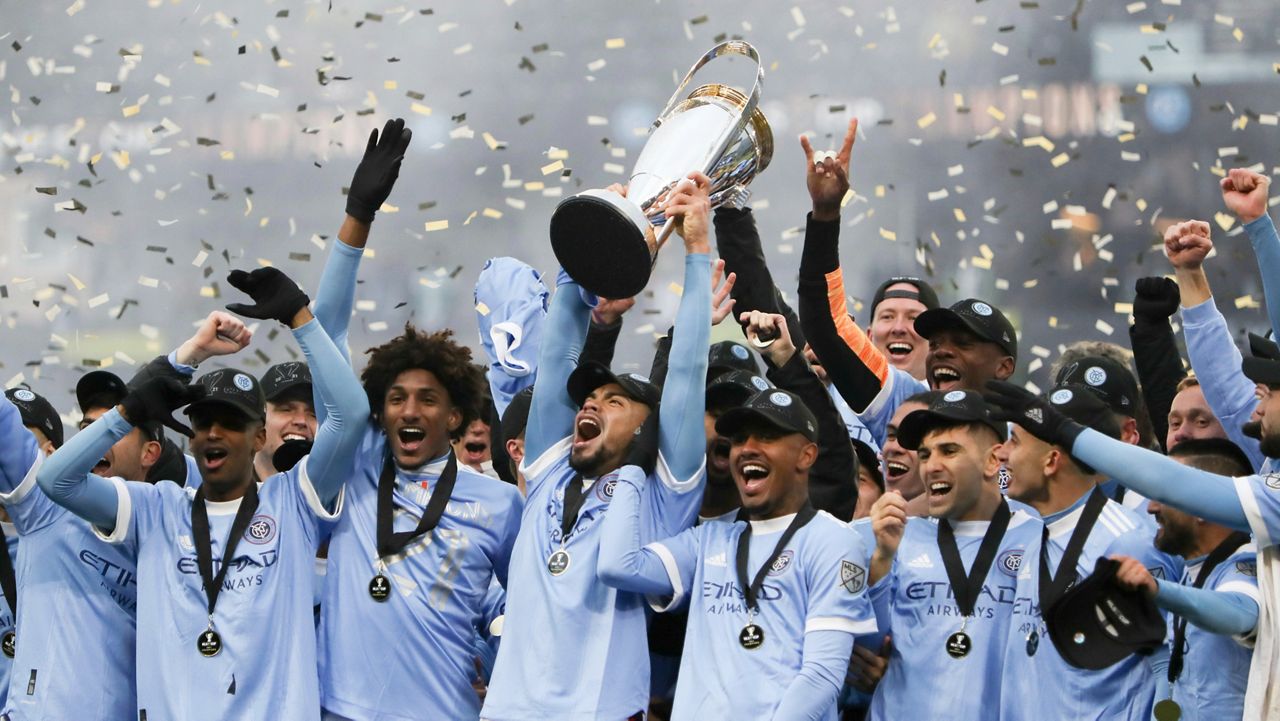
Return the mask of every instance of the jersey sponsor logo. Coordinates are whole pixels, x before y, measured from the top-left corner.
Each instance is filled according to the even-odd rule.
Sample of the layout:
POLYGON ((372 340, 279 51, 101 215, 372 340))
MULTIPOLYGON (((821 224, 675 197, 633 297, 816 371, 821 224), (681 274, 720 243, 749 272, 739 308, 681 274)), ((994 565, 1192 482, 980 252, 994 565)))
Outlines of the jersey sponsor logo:
POLYGON ((1257 573, 1256 561, 1241 560, 1236 562, 1235 567, 1237 572, 1243 575, 1251 577, 1256 577, 1257 573))
POLYGON ((1280 473, 1273 473, 1265 475, 1264 479, 1265 485, 1274 490, 1280 490, 1280 473))
POLYGON ((717 567, 727 567, 727 554, 723 551, 714 555, 707 557, 705 565, 717 567))
POLYGON ((853 563, 847 560, 842 560, 840 570, 840 585, 851 594, 857 594, 865 588, 866 580, 866 572, 864 568, 853 563))
POLYGON ((927 553, 923 553, 918 556, 907 563, 908 567, 915 568, 931 568, 935 566, 927 553))
POLYGON ((997 566, 1002 572, 1011 577, 1016 578, 1023 559, 1023 549, 1020 548, 1016 549, 1009 549, 1001 553, 997 559, 997 566))
POLYGON ((253 517, 246 529, 243 538, 248 542, 258 545, 262 545, 271 542, 277 535, 277 526, 275 521, 270 515, 258 514, 253 517))
POLYGON ((790 566, 794 557, 793 550, 787 549, 780 554, 771 565, 767 575, 770 576, 778 576, 785 572, 790 566))
POLYGON ((136 612, 136 595, 137 579, 135 571, 96 553, 89 549, 82 549, 78 555, 80 561, 93 570, 101 585, 119 607, 130 613, 136 612))

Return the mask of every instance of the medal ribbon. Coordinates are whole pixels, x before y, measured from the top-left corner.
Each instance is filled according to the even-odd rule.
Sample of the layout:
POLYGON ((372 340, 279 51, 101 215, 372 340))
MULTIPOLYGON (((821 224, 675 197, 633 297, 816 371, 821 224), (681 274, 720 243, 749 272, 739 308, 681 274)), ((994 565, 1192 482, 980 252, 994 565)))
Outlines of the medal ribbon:
MULTIPOLYGON (((1194 580, 1193 586, 1198 589, 1203 587, 1214 568, 1244 545, 1250 542, 1250 535, 1239 532, 1231 534, 1210 552, 1194 580)), ((1173 624, 1174 630, 1172 650, 1168 670, 1168 680, 1171 685, 1177 681, 1184 668, 1185 643, 1187 619, 1175 615, 1173 624)))
MULTIPOLYGON (((565 544, 577 523, 586 495, 586 488, 582 482, 582 476, 576 472, 564 489, 564 500, 561 518, 561 546, 565 544)), ((594 486, 594 482, 590 485, 594 486)))
POLYGON ((451 497, 457 478, 457 463, 455 454, 450 450, 445 467, 439 477, 416 527, 412 531, 393 532, 394 501, 393 496, 396 472, 392 455, 388 451, 379 480, 376 514, 376 538, 378 555, 381 559, 398 553, 417 537, 434 529, 442 516, 451 497))
POLYGON ((1086 541, 1108 499, 1100 487, 1095 486, 1083 509, 1082 513, 1064 551, 1056 576, 1050 574, 1048 557, 1049 535, 1049 524, 1045 523, 1042 533, 1042 542, 1039 561, 1039 598, 1042 614, 1057 601, 1077 578, 1076 566, 1086 541))
POLYGON ((236 548, 259 504, 257 483, 251 481, 237 511, 224 547, 221 567, 215 577, 212 568, 212 552, 209 520, 205 500, 203 485, 197 489, 192 507, 191 520, 199 573, 204 584, 208 613, 211 620, 228 571, 233 562, 236 548))
MULTIPOLYGON (((747 559, 752 528, 749 520, 738 537, 735 562, 738 581, 743 593, 746 604, 752 614, 758 612, 758 593, 771 566, 778 558, 795 533, 816 516, 816 510, 807 502, 797 513, 783 533, 770 555, 759 568, 753 580, 748 584, 747 575, 747 559)), ((740 511, 738 520, 743 520, 743 515, 740 511)))
POLYGON ((1007 502, 1001 499, 980 544, 973 566, 966 576, 951 523, 946 519, 939 519, 938 543, 940 552, 953 594, 963 617, 972 617, 982 587, 997 553, 1001 541, 1010 523, 1011 515, 1007 502))

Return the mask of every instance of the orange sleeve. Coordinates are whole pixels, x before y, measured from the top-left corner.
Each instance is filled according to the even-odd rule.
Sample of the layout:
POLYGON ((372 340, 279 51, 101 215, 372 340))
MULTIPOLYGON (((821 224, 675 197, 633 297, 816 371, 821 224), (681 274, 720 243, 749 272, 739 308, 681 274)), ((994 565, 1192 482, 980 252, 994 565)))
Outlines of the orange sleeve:
POLYGON ((848 313, 843 282, 842 270, 838 268, 825 275, 828 301, 831 317, 838 335, 863 363, 880 381, 882 386, 888 382, 889 366, 887 359, 872 343, 867 335, 850 317, 848 313))

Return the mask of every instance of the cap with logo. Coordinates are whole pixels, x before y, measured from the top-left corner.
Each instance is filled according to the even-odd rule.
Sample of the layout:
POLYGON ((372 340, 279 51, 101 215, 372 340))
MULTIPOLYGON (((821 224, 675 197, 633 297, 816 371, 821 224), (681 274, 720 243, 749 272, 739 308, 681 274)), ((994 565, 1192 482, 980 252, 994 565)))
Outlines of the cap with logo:
POLYGON ((781 389, 760 390, 746 400, 744 404, 726 412, 716 421, 715 430, 719 434, 730 439, 743 427, 752 422, 762 420, 787 432, 801 434, 811 441, 816 442, 818 435, 817 418, 796 394, 781 389))
POLYGON ((60 416, 47 399, 26 388, 20 387, 6 390, 5 395, 18 409, 24 426, 39 428, 55 447, 60 447, 64 439, 64 429, 60 416))
POLYGON ((220 369, 205 374, 196 381, 206 388, 206 394, 204 398, 186 407, 185 414, 191 415, 192 411, 217 405, 231 406, 254 420, 265 420, 265 399, 261 386, 252 375, 236 369, 220 369))
POLYGON ((1101 670, 1113 665, 1134 653, 1149 653, 1161 645, 1165 637, 1166 625, 1156 604, 1140 590, 1133 591, 1122 588, 1116 580, 1119 562, 1103 557, 1098 559, 1093 573, 1068 590, 1060 599, 1045 611, 1045 619, 1051 640, 1065 661, 1075 667, 1090 670, 1101 670))
POLYGON ((128 388, 122 379, 113 373, 103 370, 98 370, 87 373, 78 380, 75 389, 76 399, 82 413, 87 412, 91 408, 112 408, 119 404, 128 393, 128 388))
POLYGON ((312 380, 309 368, 305 363, 298 361, 288 361, 271 366, 260 380, 264 396, 267 401, 274 401, 290 390, 297 388, 304 389, 308 400, 310 400, 312 380))
POLYGON ((632 399, 656 409, 661 397, 661 390, 645 376, 634 373, 615 374, 606 366, 596 361, 582 362, 570 375, 567 384, 567 391, 571 400, 579 407, 584 405, 589 395, 599 387, 613 383, 621 386, 625 394, 632 399))
POLYGON ((751 371, 743 370, 733 370, 718 376, 708 386, 706 392, 706 408, 711 409, 724 409, 740 405, 753 395, 761 391, 774 388, 774 384, 765 378, 751 371))
POLYGON ((1130 417, 1136 417, 1138 406, 1138 386, 1136 378, 1125 366, 1109 358, 1101 356, 1088 356, 1060 368, 1054 385, 1074 384, 1082 386, 1102 400, 1115 412, 1130 417))
POLYGON ((850 438, 858 463, 859 469, 866 468, 871 475, 873 480, 883 493, 885 482, 882 468, 877 450, 866 440, 852 437, 850 438))
POLYGON ((978 299, 965 299, 954 304, 949 308, 937 308, 925 311, 915 318, 914 325, 917 334, 927 339, 940 331, 957 328, 967 330, 985 341, 995 344, 1016 360, 1017 356, 1017 336, 1012 324, 998 308, 978 299))
POLYGON ((1251 356, 1243 359, 1242 370, 1245 376, 1251 381, 1269 386, 1280 385, 1280 347, 1275 342, 1257 334, 1249 333, 1251 356))
POLYGON ((873 320, 877 306, 884 300, 894 298, 902 298, 916 300, 923 304, 927 309, 934 309, 939 307, 939 302, 935 291, 927 281, 916 277, 908 276, 895 276, 884 281, 875 292, 870 307, 870 313, 873 320), (914 286, 916 290, 900 289, 889 290, 892 285, 909 284, 914 286))
POLYGON ((1069 383, 1056 386, 1045 395, 1054 408, 1075 422, 1111 436, 1117 435, 1118 430, 1113 430, 1116 424, 1114 418, 1110 415, 1111 409, 1101 397, 1094 392, 1092 387, 1081 384, 1069 383))
POLYGON ((988 405, 981 395, 975 391, 954 390, 941 395, 930 403, 927 408, 911 412, 904 417, 898 428, 897 439, 902 447, 913 451, 917 450, 927 433, 936 428, 968 423, 978 423, 991 427, 1002 441, 1006 436, 1006 425, 993 419, 988 405))
POLYGON ((721 341, 711 345, 708 356, 708 379, 713 379, 726 372, 737 369, 754 372, 758 372, 758 367, 750 349, 739 343, 731 341, 721 341))

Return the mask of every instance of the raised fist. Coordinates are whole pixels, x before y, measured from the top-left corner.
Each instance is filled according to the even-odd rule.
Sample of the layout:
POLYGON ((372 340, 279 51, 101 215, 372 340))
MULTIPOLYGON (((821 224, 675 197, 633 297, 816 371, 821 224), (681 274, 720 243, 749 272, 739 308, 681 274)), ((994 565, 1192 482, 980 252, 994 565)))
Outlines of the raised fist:
POLYGON ((1210 226, 1206 221, 1190 220, 1170 226, 1165 232, 1164 239, 1165 253, 1174 267, 1181 270, 1198 270, 1214 246, 1210 238, 1210 226))
POLYGON ((1224 205, 1243 223, 1249 223, 1267 213, 1268 193, 1270 180, 1268 176, 1244 168, 1236 168, 1229 171, 1227 176, 1220 181, 1224 205))

